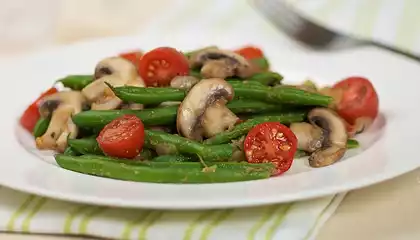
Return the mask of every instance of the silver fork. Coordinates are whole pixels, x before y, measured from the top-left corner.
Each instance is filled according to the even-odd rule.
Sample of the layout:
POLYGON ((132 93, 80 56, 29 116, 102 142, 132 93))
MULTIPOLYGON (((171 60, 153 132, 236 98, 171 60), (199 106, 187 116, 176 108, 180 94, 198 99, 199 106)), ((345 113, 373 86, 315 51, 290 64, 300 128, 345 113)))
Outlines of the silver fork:
POLYGON ((351 48, 363 45, 374 45, 381 48, 406 56, 415 60, 420 61, 420 56, 416 56, 377 42, 362 40, 354 38, 334 32, 306 19, 297 13, 283 0, 249 0, 252 6, 279 29, 286 33, 289 36, 301 43, 309 47, 320 50, 334 50, 351 48))

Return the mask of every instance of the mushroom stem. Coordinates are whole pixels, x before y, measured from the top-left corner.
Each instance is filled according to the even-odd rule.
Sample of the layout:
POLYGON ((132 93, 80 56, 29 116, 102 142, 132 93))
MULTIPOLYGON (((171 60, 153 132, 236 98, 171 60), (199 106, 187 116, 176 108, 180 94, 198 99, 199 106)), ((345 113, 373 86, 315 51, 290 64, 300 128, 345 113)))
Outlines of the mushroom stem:
MULTIPOLYGON (((40 137, 36 138, 36 145, 38 149, 50 149, 52 150, 57 149, 57 140, 63 132, 63 131, 67 130, 66 126, 69 120, 71 121, 71 117, 75 109, 70 105, 61 105, 56 109, 52 115, 50 123, 48 128, 46 132, 40 137)), ((74 135, 77 135, 77 131, 76 131, 74 135)))
POLYGON ((201 122, 204 131, 204 135, 209 138, 214 136, 222 132, 233 128, 239 119, 230 109, 228 109, 222 101, 219 101, 214 104, 206 109, 202 117, 201 122))
POLYGON ((178 132, 187 138, 199 141, 203 140, 203 135, 207 135, 209 136, 223 131, 233 125, 232 123, 233 119, 237 119, 235 115, 230 110, 225 107, 225 104, 233 98, 234 94, 232 86, 222 79, 216 78, 199 81, 191 90, 190 90, 178 109, 177 120, 177 126, 178 132))
POLYGON ((57 150, 63 152, 67 145, 67 139, 77 137, 78 132, 78 128, 72 121, 71 117, 76 114, 82 111, 82 107, 85 103, 86 100, 80 91, 66 91, 57 93, 44 98, 39 108, 39 109, 43 114, 51 116, 51 119, 48 127, 45 133, 40 137, 36 138, 36 145, 38 149, 44 149, 57 150), (52 100, 55 104, 51 105, 52 100), (51 108, 55 106, 55 109, 51 108))
POLYGON ((174 78, 173 78, 170 83, 170 86, 174 88, 181 89, 189 91, 193 86, 199 82, 199 79, 195 78, 197 77, 189 76, 178 76, 174 78))

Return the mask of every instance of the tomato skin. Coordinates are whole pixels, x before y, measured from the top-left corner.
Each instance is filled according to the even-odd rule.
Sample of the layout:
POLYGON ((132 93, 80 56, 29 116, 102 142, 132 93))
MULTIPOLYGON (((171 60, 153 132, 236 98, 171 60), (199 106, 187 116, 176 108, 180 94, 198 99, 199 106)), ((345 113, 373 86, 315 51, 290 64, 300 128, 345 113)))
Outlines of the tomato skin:
POLYGON ((40 114, 38 109, 38 105, 41 100, 45 97, 53 94, 58 92, 58 90, 57 89, 53 87, 44 92, 25 110, 20 119, 20 123, 24 128, 30 132, 32 132, 36 124, 40 117, 40 114))
POLYGON ((188 59, 181 53, 174 48, 166 47, 160 47, 150 51, 143 55, 141 59, 138 67, 140 75, 145 82, 147 86, 151 86, 155 87, 160 86, 168 86, 171 80, 176 76, 184 76, 189 74, 189 66, 188 59))
POLYGON ((241 55, 245 58, 249 60, 251 59, 260 58, 264 57, 264 53, 263 52, 260 48, 253 46, 245 46, 235 51, 237 53, 241 55))
POLYGON ((106 155, 114 157, 127 158, 133 158, 137 156, 143 148, 144 142, 144 126, 141 120, 134 115, 125 115, 115 119, 104 127, 97 138, 96 138, 99 145, 102 150, 106 155))
POLYGON ((293 132, 286 126, 277 122, 264 122, 266 123, 259 124, 249 131, 245 139, 244 144, 245 155, 248 162, 251 163, 266 163, 271 162, 276 166, 276 170, 272 175, 279 175, 287 171, 291 167, 297 148, 297 138, 293 132))
POLYGON ((136 67, 139 65, 139 62, 143 54, 142 53, 140 50, 135 50, 131 51, 125 52, 119 54, 119 56, 128 60, 133 63, 136 67))
POLYGON ((373 85, 368 79, 361 77, 351 77, 344 79, 333 85, 333 89, 336 90, 338 89, 342 91, 342 95, 337 104, 337 113, 345 120, 351 125, 355 124, 357 120, 362 118, 374 120, 377 116, 379 111, 379 100, 378 95, 373 85))

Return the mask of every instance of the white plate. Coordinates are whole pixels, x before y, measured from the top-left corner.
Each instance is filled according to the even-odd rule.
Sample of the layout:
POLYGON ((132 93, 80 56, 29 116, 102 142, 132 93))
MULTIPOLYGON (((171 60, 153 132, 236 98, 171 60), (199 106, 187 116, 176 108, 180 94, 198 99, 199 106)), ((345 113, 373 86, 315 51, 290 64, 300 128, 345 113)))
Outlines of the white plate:
POLYGON ((420 134, 417 128, 420 115, 417 105, 420 101, 418 76, 420 76, 420 67, 417 63, 373 47, 360 48, 355 50, 329 53, 312 52, 295 45, 283 37, 266 39, 262 39, 257 36, 226 35, 222 36, 193 36, 180 34, 179 37, 150 35, 144 37, 118 38, 81 43, 66 47, 54 49, 19 59, 1 60, 0 67, 2 82, 2 91, 0 95, 3 111, 0 123, 1 140, 0 147, 0 184, 20 190, 59 199, 95 204, 128 207, 180 209, 239 207, 299 200, 317 197, 362 187, 398 176, 420 166, 417 155, 418 141, 420 134), (305 78, 310 77, 321 83, 332 83, 337 80, 350 75, 362 75, 371 79, 379 92, 381 113, 374 125, 368 132, 361 135, 362 149, 349 152, 346 159, 328 167, 317 169, 308 168, 305 159, 296 160, 291 170, 285 175, 265 180, 222 184, 188 185, 139 183, 115 180, 85 175, 62 169, 53 164, 47 162, 48 156, 33 149, 33 141, 27 133, 17 126, 17 119, 27 104, 56 79, 68 74, 91 73, 99 59, 122 51, 140 46, 146 50, 157 46, 168 45, 187 50, 211 44, 215 44, 228 48, 232 48, 249 42, 262 46, 274 68, 286 76, 287 81, 300 81, 305 78))

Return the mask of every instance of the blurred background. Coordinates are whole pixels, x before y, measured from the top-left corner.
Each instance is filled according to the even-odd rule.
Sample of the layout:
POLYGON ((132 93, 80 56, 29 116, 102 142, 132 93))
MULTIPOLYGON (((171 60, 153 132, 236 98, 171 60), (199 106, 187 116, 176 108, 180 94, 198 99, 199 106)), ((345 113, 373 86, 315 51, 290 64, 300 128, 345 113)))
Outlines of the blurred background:
POLYGON ((0 0, 1 4, 0 13, 0 54, 16 54, 53 45, 64 44, 80 40, 109 36, 126 35, 138 33, 163 12, 184 1, 172 0, 155 0, 151 1, 145 0, 123 0, 121 1, 109 0, 14 0, 0 0))

